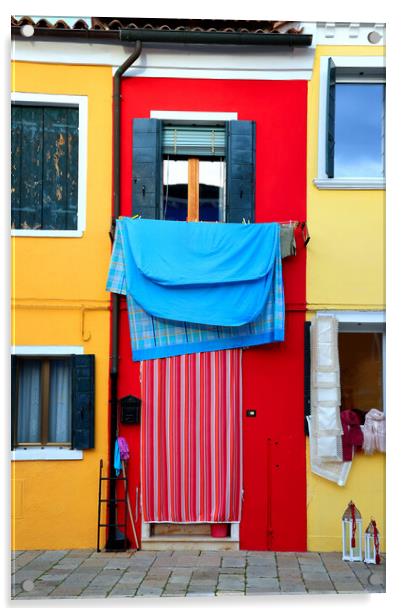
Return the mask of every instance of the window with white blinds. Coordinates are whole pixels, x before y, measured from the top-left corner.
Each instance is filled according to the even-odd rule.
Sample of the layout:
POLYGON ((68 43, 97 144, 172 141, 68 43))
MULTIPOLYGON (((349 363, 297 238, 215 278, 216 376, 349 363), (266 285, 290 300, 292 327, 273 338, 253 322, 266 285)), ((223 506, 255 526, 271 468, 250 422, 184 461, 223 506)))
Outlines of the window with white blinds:
POLYGON ((226 144, 226 131, 224 126, 198 126, 178 125, 176 126, 164 126, 162 133, 162 144, 163 154, 176 155, 209 156, 215 156, 220 157, 225 156, 226 144))

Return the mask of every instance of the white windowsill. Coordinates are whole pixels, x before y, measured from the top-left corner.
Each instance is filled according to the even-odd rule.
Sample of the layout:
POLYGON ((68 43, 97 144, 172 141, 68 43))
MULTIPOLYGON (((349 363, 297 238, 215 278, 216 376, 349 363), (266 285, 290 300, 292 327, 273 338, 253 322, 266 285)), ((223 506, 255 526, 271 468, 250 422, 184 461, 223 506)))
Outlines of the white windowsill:
POLYGON ((338 190, 342 189, 351 190, 385 190, 386 186, 386 181, 382 178, 316 178, 312 180, 316 187, 320 189, 333 189, 338 190))
POLYGON ((12 229, 11 232, 11 236, 18 237, 82 237, 84 232, 83 230, 70 230, 66 231, 60 230, 45 230, 23 229, 12 229))
POLYGON ((83 460, 83 450, 73 450, 60 447, 29 447, 25 448, 21 447, 11 451, 11 458, 13 461, 44 460, 83 460))

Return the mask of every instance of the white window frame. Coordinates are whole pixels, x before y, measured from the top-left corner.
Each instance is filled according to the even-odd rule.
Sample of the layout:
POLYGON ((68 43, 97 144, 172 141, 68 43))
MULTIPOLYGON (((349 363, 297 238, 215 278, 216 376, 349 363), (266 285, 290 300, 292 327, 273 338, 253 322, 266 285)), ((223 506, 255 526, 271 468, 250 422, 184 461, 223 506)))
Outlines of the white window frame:
POLYGON ((11 229, 11 235, 17 237, 82 237, 85 230, 86 222, 87 175, 88 128, 88 97, 62 94, 58 95, 51 94, 16 92, 11 93, 11 101, 15 103, 54 106, 70 106, 78 107, 79 114, 78 131, 79 136, 78 153, 78 195, 77 226, 77 230, 55 230, 11 229))
MULTIPOLYGON (((11 461, 56 460, 82 460, 84 456, 82 450, 68 449, 64 447, 50 446, 52 447, 18 447, 11 451, 11 461)), ((68 356, 74 354, 79 355, 84 354, 84 348, 81 346, 13 346, 11 349, 11 355, 24 356, 34 355, 47 356, 64 355, 68 356)))
MULTIPOLYGON (((385 58, 382 56, 322 56, 320 60, 319 120, 318 129, 318 176, 312 181, 318 189, 333 189, 380 190, 385 189, 386 183, 385 178, 355 177, 340 177, 328 178, 326 171, 327 107, 328 61, 331 57, 336 67, 355 68, 372 68, 385 67, 385 58)), ((370 80, 366 77, 364 77, 364 83, 370 80)), ((359 78, 356 78, 356 83, 359 83, 359 78)))
POLYGON ((238 120, 238 112, 206 112, 184 111, 174 111, 152 110, 150 112, 150 118, 153 119, 185 121, 193 121, 198 122, 207 121, 211 121, 215 122, 220 121, 238 120))
POLYGON ((383 408, 384 416, 386 413, 386 315, 385 311, 347 311, 337 310, 329 311, 318 311, 316 316, 332 316, 336 318, 339 324, 338 331, 341 333, 345 332, 358 333, 382 333, 382 380, 383 408))

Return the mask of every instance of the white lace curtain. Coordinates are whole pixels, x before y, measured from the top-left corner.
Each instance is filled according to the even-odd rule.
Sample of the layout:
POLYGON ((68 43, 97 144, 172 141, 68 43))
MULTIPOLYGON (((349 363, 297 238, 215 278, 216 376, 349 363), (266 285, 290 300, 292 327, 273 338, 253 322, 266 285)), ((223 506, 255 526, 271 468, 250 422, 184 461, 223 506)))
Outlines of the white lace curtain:
MULTIPOLYGON (((18 443, 41 443, 41 373, 42 359, 25 359, 20 362, 18 388, 18 443)), ((68 359, 51 359, 50 365, 49 408, 48 442, 59 443, 71 442, 71 373, 68 359)))

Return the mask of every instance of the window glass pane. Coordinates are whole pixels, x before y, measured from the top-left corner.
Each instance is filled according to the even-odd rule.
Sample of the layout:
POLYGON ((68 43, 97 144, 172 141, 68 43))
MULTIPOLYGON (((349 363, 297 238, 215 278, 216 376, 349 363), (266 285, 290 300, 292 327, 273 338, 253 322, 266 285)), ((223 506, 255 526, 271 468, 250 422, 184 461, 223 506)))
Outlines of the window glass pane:
POLYGON ((168 159, 163 161, 163 203, 162 207, 163 215, 163 219, 168 220, 184 221, 187 219, 188 197, 188 160, 174 160, 168 159))
POLYGON ((336 83, 335 114, 335 177, 381 177, 384 173, 384 106, 385 86, 381 84, 357 83, 336 83))
POLYGON ((342 403, 342 409, 358 408, 366 412, 373 408, 383 410, 382 371, 382 333, 350 333, 340 332, 338 340, 339 351, 342 403))
POLYGON ((199 221, 224 221, 224 210, 225 196, 224 192, 225 186, 225 163, 222 159, 218 161, 210 161, 200 160, 199 167, 199 221))
POLYGON ((71 442, 71 373, 68 359, 53 359, 50 363, 50 381, 49 404, 49 432, 48 438, 49 442, 71 442))
POLYGON ((23 443, 38 443, 41 439, 41 426, 40 422, 41 412, 41 361, 36 359, 20 359, 19 364, 18 391, 18 442, 23 443))

